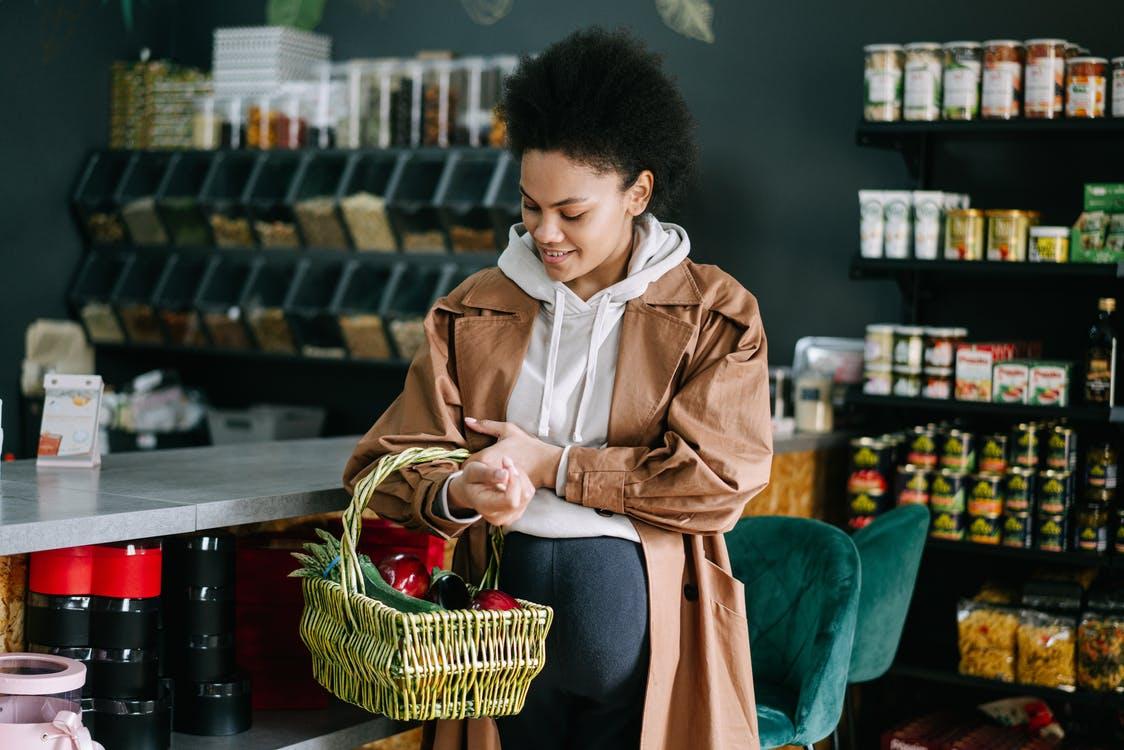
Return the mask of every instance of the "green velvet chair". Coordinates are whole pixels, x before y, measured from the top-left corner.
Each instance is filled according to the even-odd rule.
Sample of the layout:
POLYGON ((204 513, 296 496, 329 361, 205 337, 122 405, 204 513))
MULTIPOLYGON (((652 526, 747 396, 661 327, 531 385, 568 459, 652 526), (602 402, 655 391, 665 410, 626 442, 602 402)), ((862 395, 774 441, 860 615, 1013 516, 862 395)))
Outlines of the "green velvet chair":
POLYGON ((807 746, 831 734, 840 718, 847 681, 860 589, 859 556, 850 537, 835 527, 809 519, 782 517, 749 517, 739 522, 726 536, 734 575, 745 584, 746 600, 761 745, 763 749, 791 745, 807 746))
MULTIPOLYGON (((878 517, 869 525, 855 533, 852 537, 861 561, 862 580, 854 642, 851 653, 848 682, 854 684, 868 682, 884 675, 894 661, 913 592, 930 524, 930 511, 926 506, 909 505, 899 507, 878 517)), ((857 748, 854 727, 854 715, 849 692, 846 707, 849 745, 852 750, 857 748)))

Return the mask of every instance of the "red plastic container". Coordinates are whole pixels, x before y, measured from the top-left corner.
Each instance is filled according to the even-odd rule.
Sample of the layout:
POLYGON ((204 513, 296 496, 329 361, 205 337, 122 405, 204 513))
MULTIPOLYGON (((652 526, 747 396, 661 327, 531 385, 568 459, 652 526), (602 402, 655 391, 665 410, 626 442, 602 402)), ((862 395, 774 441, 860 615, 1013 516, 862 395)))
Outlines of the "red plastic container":
POLYGON ((75 547, 35 552, 30 555, 30 574, 29 589, 34 592, 47 595, 82 596, 91 594, 94 565, 94 548, 90 546, 75 547))
POLYGON ((445 540, 427 533, 410 531, 399 525, 384 519, 364 519, 359 544, 359 550, 368 555, 376 565, 386 557, 396 554, 409 554, 417 557, 424 562, 427 570, 437 567, 443 567, 444 561, 445 540))
POLYGON ((94 547, 94 569, 91 593, 96 596, 124 599, 158 597, 161 592, 161 577, 162 549, 159 541, 146 540, 94 547))

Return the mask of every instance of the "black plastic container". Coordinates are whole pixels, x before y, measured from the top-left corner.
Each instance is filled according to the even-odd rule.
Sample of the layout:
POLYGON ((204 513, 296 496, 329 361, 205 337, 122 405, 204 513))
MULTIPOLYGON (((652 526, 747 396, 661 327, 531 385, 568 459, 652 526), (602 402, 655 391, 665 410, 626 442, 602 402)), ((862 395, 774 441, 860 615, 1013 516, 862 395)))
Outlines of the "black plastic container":
POLYGON ((387 207, 390 220, 404 252, 440 253, 448 251, 449 245, 435 201, 438 186, 450 155, 448 151, 427 149, 411 152, 397 164, 394 174, 387 189, 387 207))
POLYGON ((134 157, 133 152, 117 151, 98 151, 91 155, 79 179, 73 198, 74 209, 87 240, 90 244, 105 245, 123 244, 128 236, 120 212, 120 206, 116 200, 117 189, 130 162, 134 157))
POLYGON ((94 708, 94 701, 92 697, 87 696, 84 689, 81 703, 82 709, 82 720, 83 726, 87 728, 90 732, 92 737, 96 737, 96 714, 94 708))
POLYGON ((170 688, 171 682, 164 680, 162 684, 159 698, 154 700, 139 700, 96 698, 89 701, 94 719, 90 734, 108 750, 165 750, 170 747, 173 699, 170 688))
POLYGON ((195 735, 212 736, 232 735, 248 730, 252 724, 251 697, 251 686, 248 677, 239 674, 235 679, 225 682, 193 683, 179 683, 177 687, 174 716, 174 731, 195 735))
POLYGON ((352 155, 346 152, 326 150, 307 152, 290 187, 287 202, 291 205, 300 227, 305 247, 334 250, 347 250, 351 243, 337 199, 341 182, 352 155))
POLYGON ((223 634, 233 632, 235 628, 235 603, 233 586, 225 587, 191 587, 186 588, 183 627, 185 633, 189 635, 223 634))
POLYGON ((397 277, 390 292, 390 300, 385 313, 396 352, 399 357, 411 360, 425 340, 423 323, 426 314, 446 286, 448 278, 456 271, 451 264, 435 264, 427 265, 402 263, 400 267, 401 271, 397 277))
POLYGON ((133 262, 133 254, 110 252, 95 252, 87 255, 74 283, 70 296, 71 304, 77 317, 81 322, 90 343, 116 344, 125 342, 125 330, 112 303, 117 287, 129 265, 133 262))
POLYGON ((203 587, 222 587, 231 586, 235 583, 236 541, 234 535, 221 533, 208 533, 186 536, 167 537, 164 541, 164 577, 169 591, 188 586, 203 587))
POLYGON ((287 198, 303 155, 294 151, 276 151, 261 155, 255 165, 241 201, 248 209, 255 238, 258 244, 265 248, 297 249, 302 243, 294 214, 287 198))
POLYGON ((389 302, 388 292, 396 275, 401 273, 400 267, 395 266, 353 262, 347 267, 333 307, 333 311, 351 357, 357 359, 387 359, 393 356, 384 314, 389 302))
POLYGON ((305 259, 298 268, 297 276, 285 305, 285 311, 302 354, 307 357, 330 358, 337 359, 346 357, 347 349, 332 307, 344 275, 344 266, 343 262, 305 259))
POLYGON ((285 313, 285 304, 296 277, 298 264, 295 260, 280 260, 271 258, 257 260, 241 301, 241 308, 259 349, 268 352, 292 355, 298 349, 291 325, 285 313))
POLYGON ((223 257, 211 266, 201 285, 195 305, 210 343, 215 348, 231 350, 247 350, 252 348, 252 342, 239 305, 251 275, 252 263, 250 259, 223 257))
POLYGON ((111 696, 122 699, 149 699, 155 695, 159 684, 157 649, 111 649, 93 648, 88 673, 88 681, 91 686, 91 694, 95 696, 111 696))
POLYGON ((520 190, 520 165, 510 154, 505 152, 500 157, 484 202, 496 233, 499 249, 506 246, 511 226, 522 222, 522 194, 520 190))
POLYGON ((250 179, 261 156, 256 153, 232 151, 216 153, 200 193, 199 203, 210 225, 214 242, 218 247, 231 248, 249 248, 255 245, 251 218, 244 199, 250 179))
POLYGON ((185 247, 197 247, 213 245, 209 223, 200 203, 200 195, 216 153, 208 151, 187 151, 174 154, 158 190, 156 202, 158 211, 174 245, 185 247))
POLYGON ((227 679, 236 672, 236 635, 232 632, 220 634, 186 636, 179 644, 169 630, 168 659, 168 673, 177 679, 189 682, 203 682, 227 679))
POLYGON ((451 248, 455 253, 495 253, 502 238, 498 236, 489 210, 486 205, 486 198, 495 178, 501 157, 501 152, 488 149, 458 151, 451 154, 437 189, 435 200, 441 220, 449 237, 451 248))
POLYGON ((89 672, 92 655, 92 649, 86 646, 76 647, 57 647, 36 643, 29 638, 27 650, 31 653, 49 654, 73 659, 84 664, 87 669, 87 678, 81 693, 84 698, 92 696, 92 684, 89 678, 89 672))
POLYGON ((174 156, 171 152, 137 152, 125 172, 119 184, 115 199, 120 208, 130 241, 135 245, 164 245, 169 243, 169 236, 156 205, 157 194, 174 156))
POLYGON ((199 314, 195 307, 196 298, 211 266, 219 261, 217 257, 194 255, 177 255, 172 257, 163 281, 154 298, 154 305, 162 326, 165 340, 173 346, 204 347, 207 341, 199 314))
POLYGON ((75 647, 88 646, 90 642, 90 596, 50 596, 28 591, 25 617, 25 636, 27 641, 47 647, 75 647))
POLYGON ((358 251, 392 252, 401 246, 389 217, 386 199, 389 184, 398 167, 399 162, 407 157, 404 151, 392 150, 381 150, 355 154, 343 176, 337 198, 353 247, 358 251))
POLYGON ((90 612, 90 645, 103 649, 150 649, 156 647, 161 601, 159 597, 139 599, 120 599, 105 597, 91 597, 90 612))
POLYGON ((113 303, 130 343, 152 345, 164 344, 163 330, 155 307, 156 295, 171 265, 170 258, 162 254, 139 253, 124 271, 115 292, 113 303))

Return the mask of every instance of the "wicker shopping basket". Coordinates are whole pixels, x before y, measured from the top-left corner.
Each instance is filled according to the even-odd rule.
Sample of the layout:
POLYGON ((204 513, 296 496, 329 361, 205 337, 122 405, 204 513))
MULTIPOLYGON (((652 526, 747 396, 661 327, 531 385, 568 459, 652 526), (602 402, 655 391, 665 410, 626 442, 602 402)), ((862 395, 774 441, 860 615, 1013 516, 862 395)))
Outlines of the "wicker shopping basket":
MULTIPOLYGON (((296 556, 305 564, 292 575, 301 577, 305 604, 300 629, 302 639, 311 652, 315 679, 335 696, 368 710, 399 720, 460 719, 512 715, 521 711, 531 682, 544 666, 545 641, 553 616, 551 608, 520 600, 523 609, 507 611, 450 610, 407 614, 365 595, 357 548, 362 513, 376 487, 388 476, 406 466, 438 460, 464 461, 468 451, 413 448, 381 458, 374 470, 357 484, 351 503, 343 514, 343 532, 338 544, 327 532, 319 532, 324 545, 305 545, 309 554, 296 556)), ((498 570, 498 545, 493 543, 492 571, 498 570)))

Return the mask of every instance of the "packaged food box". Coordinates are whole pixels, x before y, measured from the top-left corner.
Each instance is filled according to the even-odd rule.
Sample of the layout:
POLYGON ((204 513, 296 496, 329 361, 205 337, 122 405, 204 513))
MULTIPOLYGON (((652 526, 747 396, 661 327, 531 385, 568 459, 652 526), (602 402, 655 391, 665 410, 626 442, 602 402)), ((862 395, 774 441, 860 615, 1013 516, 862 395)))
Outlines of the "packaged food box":
POLYGON ((1025 346, 1014 342, 992 342, 994 343, 959 344, 957 350, 955 384, 955 396, 957 400, 972 401, 992 401, 992 375, 995 364, 1013 359, 1025 353, 1025 346))
POLYGON ((1012 360, 995 364, 993 369, 992 382, 993 401, 997 403, 1016 403, 1023 404, 1028 403, 1030 362, 1022 360, 1012 360))
POLYGON ((1064 407, 1068 405, 1068 395, 1072 363, 1061 361, 1040 361, 1035 363, 1030 367, 1029 376, 1029 403, 1033 405, 1054 406, 1064 407))
POLYGON ((1124 183, 1086 183, 1084 187, 1084 198, 1083 207, 1084 211, 1124 212, 1124 183))
POLYGON ((1097 263, 1113 263, 1124 259, 1124 183, 1091 183, 1084 186, 1084 196, 1083 211, 1071 230, 1070 253, 1072 262, 1097 263))

